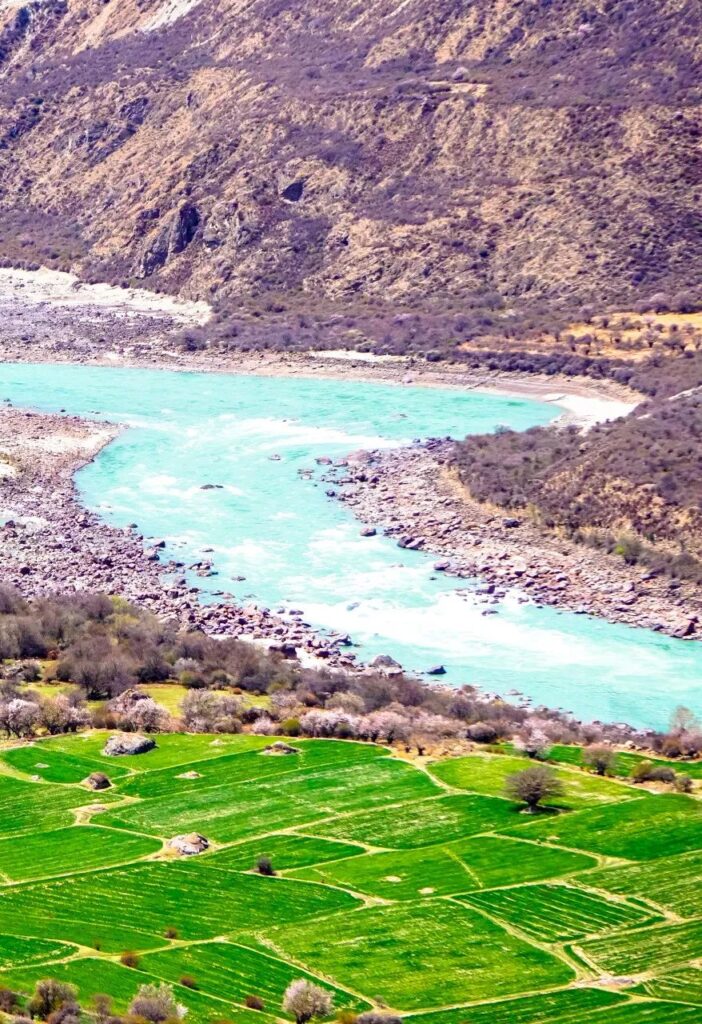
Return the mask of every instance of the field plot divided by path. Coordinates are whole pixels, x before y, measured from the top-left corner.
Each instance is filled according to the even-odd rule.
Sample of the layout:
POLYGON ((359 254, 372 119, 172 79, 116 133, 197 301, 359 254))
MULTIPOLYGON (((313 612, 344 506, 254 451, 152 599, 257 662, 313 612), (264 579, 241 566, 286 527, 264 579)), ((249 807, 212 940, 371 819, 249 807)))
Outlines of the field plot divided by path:
POLYGON ((268 930, 266 935, 280 951, 305 964, 315 963, 322 972, 348 986, 407 1009, 517 993, 535 989, 554 987, 574 980, 575 971, 549 953, 521 941, 478 913, 440 900, 365 909, 347 917, 341 930, 336 919, 268 930))
POLYGON ((433 895, 450 895, 478 889, 561 876, 594 866, 597 862, 587 855, 486 835, 440 845, 409 850, 399 850, 349 858, 290 872, 290 876, 342 886, 378 897, 397 900, 411 900, 433 895))
MULTIPOLYGON (((503 796, 507 776, 524 769, 524 758, 505 755, 475 754, 443 761, 431 765, 429 770, 437 779, 456 788, 492 796, 503 796)), ((570 809, 614 803, 639 797, 641 794, 631 787, 612 780, 604 779, 581 772, 555 769, 563 788, 563 795, 550 802, 555 806, 570 809)))
POLYGON ((660 916, 636 906, 603 898, 563 884, 531 885, 482 892, 456 897, 460 901, 483 910, 491 915, 514 925, 521 931, 539 940, 554 942, 653 923, 662 920, 660 916))
POLYGON ((645 861, 702 849, 702 803, 682 796, 665 794, 657 796, 556 816, 541 816, 522 826, 514 834, 523 838, 535 839, 615 857, 638 861, 645 861))
POLYGON ((107 733, 94 733, 14 746, 0 756, 0 939, 0 982, 27 992, 38 977, 55 976, 78 985, 82 998, 107 990, 122 1011, 143 981, 167 981, 195 1024, 226 1020, 238 1024, 272 1024, 290 979, 308 975, 335 993, 336 1007, 358 1010, 381 999, 416 1024, 678 1024, 700 1012, 691 1002, 702 945, 698 881, 702 872, 701 804, 686 796, 651 796, 631 786, 564 767, 563 812, 529 817, 503 795, 504 777, 527 762, 507 755, 474 755, 421 769, 378 746, 331 740, 294 740, 299 754, 273 757, 262 752, 270 737, 159 735, 156 750, 135 757, 112 759, 101 754, 107 733), (212 850, 191 860, 168 856, 162 840, 197 829, 213 842, 212 850), (87 774, 104 770, 114 785, 104 793, 92 793, 80 784, 87 774), (632 982, 615 993, 594 987, 600 975, 632 974, 632 982), (265 877, 254 870, 259 857, 270 857, 276 877, 265 877), (136 968, 126 968, 118 959, 127 948, 140 954, 136 968), (264 999, 265 1011, 254 1012, 243 1005, 250 994, 264 999), (196 981, 196 991, 180 983, 185 975, 196 981))

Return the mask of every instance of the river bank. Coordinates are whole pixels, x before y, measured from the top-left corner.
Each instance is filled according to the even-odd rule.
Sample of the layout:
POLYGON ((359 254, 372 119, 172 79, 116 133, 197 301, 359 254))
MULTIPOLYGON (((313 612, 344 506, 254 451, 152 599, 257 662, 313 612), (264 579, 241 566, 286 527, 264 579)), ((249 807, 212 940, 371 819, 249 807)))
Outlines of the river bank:
POLYGON ((619 559, 572 542, 534 524, 528 518, 507 515, 474 502, 449 467, 452 441, 432 440, 397 450, 354 453, 343 467, 326 467, 322 475, 330 498, 344 503, 364 524, 360 531, 368 536, 380 531, 397 540, 398 546, 437 554, 436 571, 478 581, 477 593, 486 606, 484 614, 494 614, 501 600, 512 591, 519 599, 604 619, 616 623, 647 628, 678 638, 702 640, 702 601, 694 585, 659 576, 619 559))
POLYGON ((3 584, 14 586, 27 597, 70 591, 102 592, 118 595, 146 608, 162 618, 176 620, 182 628, 200 628, 215 636, 241 637, 283 649, 285 653, 341 667, 353 667, 353 657, 343 650, 343 638, 322 636, 305 624, 300 615, 283 619, 267 609, 238 604, 224 594, 222 600, 202 605, 198 599, 200 590, 186 581, 184 572, 189 568, 206 576, 209 572, 206 561, 190 567, 178 562, 159 560, 162 541, 144 538, 135 528, 121 529, 108 524, 82 506, 72 477, 121 432, 119 427, 70 416, 30 412, 5 405, 0 406, 0 550, 3 584))

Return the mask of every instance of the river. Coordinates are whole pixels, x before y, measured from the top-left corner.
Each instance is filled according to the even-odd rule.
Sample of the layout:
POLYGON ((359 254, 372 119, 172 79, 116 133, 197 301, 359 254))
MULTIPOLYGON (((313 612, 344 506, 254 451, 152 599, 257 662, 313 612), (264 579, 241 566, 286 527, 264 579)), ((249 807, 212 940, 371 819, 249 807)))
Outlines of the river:
POLYGON ((116 526, 136 523, 143 534, 168 542, 162 557, 191 562, 210 557, 218 575, 192 580, 205 591, 223 590, 272 609, 303 608, 307 622, 351 634, 360 659, 387 652, 412 670, 422 671, 439 662, 448 670, 443 682, 476 684, 504 694, 515 688, 538 702, 572 711, 580 717, 664 728, 672 708, 680 702, 699 708, 702 691, 702 647, 643 630, 519 602, 517 594, 509 595, 490 617, 470 584, 433 572, 431 555, 403 550, 385 537, 361 538, 358 523, 342 505, 326 498, 323 483, 302 477, 297 471, 315 468, 316 456, 339 458, 354 449, 406 444, 415 438, 486 432, 502 425, 520 429, 550 421, 557 414, 553 406, 527 400, 448 389, 398 386, 365 382, 246 376, 68 365, 1 364, 0 396, 22 406, 89 416, 123 424, 128 428, 76 477, 83 502, 116 526))

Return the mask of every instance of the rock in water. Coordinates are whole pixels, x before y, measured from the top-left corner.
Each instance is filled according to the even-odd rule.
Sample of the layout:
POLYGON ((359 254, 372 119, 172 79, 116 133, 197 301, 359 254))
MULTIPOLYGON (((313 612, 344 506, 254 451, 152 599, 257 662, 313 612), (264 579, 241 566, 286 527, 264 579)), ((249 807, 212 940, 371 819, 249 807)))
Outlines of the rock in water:
POLYGON ((128 734, 118 734, 110 737, 104 747, 102 753, 107 756, 120 756, 140 754, 150 751, 156 747, 156 742, 150 737, 128 734))
POLYGON ((194 832, 189 834, 177 835, 168 841, 167 846, 184 856, 191 856, 199 854, 203 852, 209 848, 209 839, 198 833, 194 832))
POLYGON ((111 787, 111 783, 108 777, 104 773, 98 772, 93 772, 84 780, 83 784, 93 790, 103 790, 111 787))

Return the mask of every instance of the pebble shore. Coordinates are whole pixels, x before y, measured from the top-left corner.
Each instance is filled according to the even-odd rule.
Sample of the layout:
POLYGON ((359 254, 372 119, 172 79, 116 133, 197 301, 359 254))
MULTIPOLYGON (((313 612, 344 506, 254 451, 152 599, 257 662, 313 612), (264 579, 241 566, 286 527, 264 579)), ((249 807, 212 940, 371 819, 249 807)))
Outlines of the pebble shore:
POLYGON ((72 476, 120 432, 118 427, 69 416, 29 412, 5 404, 0 409, 0 582, 16 587, 28 597, 71 591, 102 592, 122 596, 167 619, 174 619, 184 628, 200 628, 215 636, 239 637, 266 643, 290 656, 345 668, 354 665, 353 655, 345 649, 349 639, 340 635, 321 636, 304 622, 300 611, 283 619, 270 610, 249 605, 240 606, 231 600, 206 604, 199 603, 199 589, 185 578, 187 568, 207 575, 208 568, 163 560, 163 540, 143 538, 135 528, 119 529, 108 524, 81 506, 72 476))
POLYGON ((516 591, 523 600, 634 626, 645 627, 678 638, 702 640, 702 601, 695 586, 652 574, 643 568, 559 537, 524 518, 487 509, 472 500, 450 469, 453 441, 434 439, 402 449, 354 453, 341 465, 325 467, 322 475, 329 497, 343 502, 362 521, 361 534, 381 532, 395 539, 400 548, 429 551, 437 555, 436 570, 464 579, 477 579, 477 586, 469 596, 483 602, 489 615, 508 591, 516 591))

